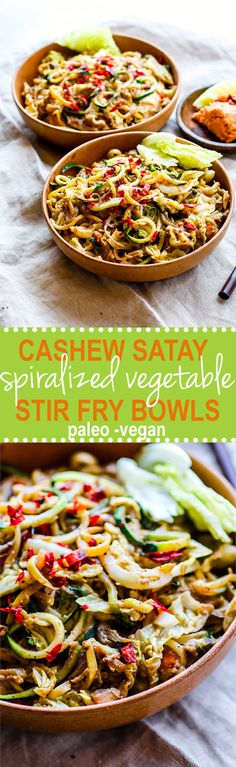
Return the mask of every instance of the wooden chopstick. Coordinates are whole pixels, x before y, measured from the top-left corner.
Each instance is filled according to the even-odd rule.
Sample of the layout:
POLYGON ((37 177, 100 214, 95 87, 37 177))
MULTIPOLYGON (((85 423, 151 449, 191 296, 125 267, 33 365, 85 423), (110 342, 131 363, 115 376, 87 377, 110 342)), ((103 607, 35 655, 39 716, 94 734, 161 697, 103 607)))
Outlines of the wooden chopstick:
POLYGON ((236 267, 234 267, 234 268, 224 284, 222 288, 219 292, 218 295, 222 300, 226 300, 229 299, 234 290, 236 286, 236 267))

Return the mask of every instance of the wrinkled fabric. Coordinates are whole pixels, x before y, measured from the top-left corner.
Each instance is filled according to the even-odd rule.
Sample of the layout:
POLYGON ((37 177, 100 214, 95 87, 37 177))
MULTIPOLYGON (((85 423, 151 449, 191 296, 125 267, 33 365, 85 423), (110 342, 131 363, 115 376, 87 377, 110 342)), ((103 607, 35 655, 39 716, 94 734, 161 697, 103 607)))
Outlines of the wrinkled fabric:
MULTIPOLYGON (((21 52, 5 57, 1 64, 1 86, 0 119, 1 124, 0 149, 2 193, 1 198, 2 240, 0 263, 1 296, 0 311, 1 323, 7 325, 134 325, 214 326, 234 324, 236 317, 236 290, 230 301, 222 302, 218 299, 218 292, 235 264, 236 221, 235 217, 223 241, 207 259, 186 274, 164 281, 153 283, 125 284, 98 277, 79 268, 62 254, 52 240, 41 212, 41 193, 47 174, 64 151, 40 140, 25 126, 13 103, 11 95, 11 77, 22 59, 29 53, 24 47, 24 30, 21 26, 21 52)), ((191 33, 186 33, 168 26, 149 24, 145 28, 135 25, 115 25, 119 31, 149 40, 165 50, 173 57, 181 73, 182 96, 203 85, 235 76, 236 51, 233 45, 226 46, 216 40, 203 39, 191 33)), ((233 180, 236 180, 235 154, 227 154, 223 161, 233 180)), ((180 135, 173 115, 164 128, 180 135)))
MULTIPOLYGON (((52 765, 59 767, 81 767, 85 765, 89 767, 235 767, 236 755, 235 734, 236 710, 235 681, 235 650, 234 648, 213 673, 199 686, 179 702, 159 713, 134 724, 101 732, 77 734, 46 734, 21 732, 10 728, 3 728, 2 739, 2 747, 7 767, 14 767, 24 758, 24 767, 48 767, 52 765)), ((191 445, 191 453, 215 469, 220 471, 212 449, 208 444, 202 445, 191 445)), ((236 469, 236 447, 232 444, 227 446, 233 464, 236 469)), ((122 724, 122 706, 121 708, 121 726, 122 724)))

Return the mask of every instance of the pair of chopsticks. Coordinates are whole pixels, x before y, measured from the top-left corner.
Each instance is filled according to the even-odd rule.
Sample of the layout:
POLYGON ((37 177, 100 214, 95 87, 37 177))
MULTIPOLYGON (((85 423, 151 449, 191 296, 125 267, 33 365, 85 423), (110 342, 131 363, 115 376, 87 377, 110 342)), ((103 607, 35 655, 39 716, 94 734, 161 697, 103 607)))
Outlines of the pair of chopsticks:
POLYGON ((218 295, 222 300, 226 300, 229 299, 234 290, 236 286, 236 267, 235 267, 227 279, 222 288, 219 292, 218 295))
POLYGON ((226 445, 219 443, 209 443, 214 453, 218 463, 220 466, 224 475, 234 488, 236 489, 236 472, 231 459, 229 451, 226 445))

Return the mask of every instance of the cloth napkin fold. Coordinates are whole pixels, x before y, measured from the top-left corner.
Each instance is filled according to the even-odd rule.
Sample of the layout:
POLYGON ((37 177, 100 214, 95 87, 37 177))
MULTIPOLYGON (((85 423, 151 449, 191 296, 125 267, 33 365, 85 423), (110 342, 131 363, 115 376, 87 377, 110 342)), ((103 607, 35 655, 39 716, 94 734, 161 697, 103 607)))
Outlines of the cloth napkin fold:
MULTIPOLYGON (((52 240, 42 215, 40 198, 44 182, 50 169, 64 152, 39 139, 25 126, 12 101, 11 90, 11 78, 19 63, 28 52, 24 50, 24 28, 22 23, 21 30, 22 52, 4 59, 0 66, 1 97, 0 104, 0 153, 2 193, 1 197, 2 241, 0 261, 1 296, 0 311, 1 323, 7 325, 74 325, 142 325, 207 326, 233 325, 236 314, 236 292, 228 302, 219 302, 218 292, 235 263, 236 222, 235 218, 222 242, 209 258, 186 274, 157 283, 131 284, 120 283, 95 276, 81 269, 64 257, 52 240)), ((189 93, 197 87, 235 76, 236 53, 233 45, 226 50, 223 43, 198 37, 165 25, 145 24, 145 28, 138 25, 115 25, 119 31, 149 40, 165 50, 174 58, 181 74, 182 94, 189 93)), ((236 178, 235 155, 225 155, 223 162, 234 182, 236 178)), ((174 115, 163 129, 179 134, 174 115)))
POLYGON ((19 751, 24 750, 24 759, 25 767, 29 767, 33 764, 37 767, 55 764, 59 767, 65 767, 65 763, 72 767, 82 767, 82 763, 88 767, 135 767, 157 767, 197 767, 197 764, 183 754, 174 746, 167 742, 155 732, 150 735, 150 727, 144 721, 130 726, 109 730, 104 735, 98 732, 80 735, 76 734, 61 735, 19 734, 13 730, 8 731, 5 752, 8 757, 7 761, 9 766, 17 762, 19 751))

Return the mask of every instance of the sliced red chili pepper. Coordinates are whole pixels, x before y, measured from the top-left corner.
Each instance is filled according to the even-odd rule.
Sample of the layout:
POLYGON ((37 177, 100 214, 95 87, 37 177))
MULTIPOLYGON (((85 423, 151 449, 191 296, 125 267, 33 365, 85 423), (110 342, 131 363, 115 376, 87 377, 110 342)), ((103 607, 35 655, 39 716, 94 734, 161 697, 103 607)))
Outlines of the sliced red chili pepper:
POLYGON ((51 552, 46 552, 44 558, 44 568, 45 568, 51 572, 55 561, 54 554, 51 552))
POLYGON ((54 575, 52 578, 50 572, 49 577, 50 577, 50 581, 54 588, 60 588, 65 585, 66 585, 67 582, 67 578, 64 576, 60 576, 54 575))
POLYGON ((108 69, 104 67, 105 68, 99 68, 94 70, 94 75, 97 76, 102 77, 104 78, 105 76, 110 74, 109 70, 108 69))
POLYGON ((20 504, 17 509, 8 504, 7 509, 8 514, 10 518, 10 526, 15 526, 21 523, 25 518, 24 514, 22 514, 21 509, 23 508, 20 504))
POLYGON ((70 481, 65 482, 64 484, 60 485, 60 490, 63 491, 67 491, 71 489, 72 488, 72 484, 74 484, 70 481))
POLYGON ((180 558, 183 554, 183 550, 175 551, 177 550, 171 550, 173 551, 161 552, 155 552, 146 554, 150 559, 158 563, 159 564, 164 564, 177 558, 180 558))
POLYGON ((80 605, 80 606, 82 610, 87 611, 89 608, 90 607, 86 604, 82 604, 84 605, 80 605))
POLYGON ((137 658, 135 649, 132 643, 128 643, 128 644, 123 646, 120 651, 120 656, 121 654, 122 659, 126 664, 130 664, 134 662, 136 662, 137 658))
POLYGON ((64 92, 67 99, 68 100, 70 101, 71 99, 71 92, 69 87, 68 84, 64 83, 62 87, 64 92))
POLYGON ((77 570, 79 569, 83 561, 87 559, 87 555, 85 554, 87 553, 82 550, 78 549, 66 555, 59 560, 59 563, 62 567, 67 568, 71 568, 77 570))
POLYGON ((12 614, 16 623, 22 623, 25 619, 23 614, 22 613, 23 605, 21 604, 15 607, 13 606, 11 606, 4 608, 1 607, 1 611, 4 612, 11 614, 12 614))
POLYGON ((29 549, 28 550, 28 559, 30 559, 34 554, 34 550, 35 549, 31 548, 29 549))
POLYGON ((67 65, 66 68, 67 70, 72 71, 75 67, 76 69, 76 64, 71 63, 67 65))
POLYGON ((190 231, 194 231, 196 229, 195 225, 190 222, 186 220, 185 222, 184 220, 184 225, 186 229, 190 231))
POLYGON ((40 532, 45 536, 50 536, 51 534, 51 525, 49 524, 44 524, 40 526, 40 532))
POLYGON ((95 87, 99 88, 99 87, 101 83, 100 78, 99 78, 95 76, 92 78, 92 82, 95 87))
POLYGON ((96 489, 98 490, 91 491, 89 494, 89 499, 95 502, 98 502, 106 498, 106 494, 103 489, 96 489))
POLYGON ((24 579, 25 575, 25 574, 23 571, 19 573, 16 579, 16 583, 19 582, 24 579))
POLYGON ((171 612, 158 600, 156 598, 152 597, 152 604, 154 608, 157 612, 161 611, 169 613, 171 612))
POLYGON ((105 179, 110 176, 113 175, 113 167, 112 167, 108 169, 107 169, 103 175, 103 179, 105 179))
POLYGON ((24 622, 25 619, 23 614, 22 613, 23 606, 21 605, 16 606, 18 607, 13 607, 12 609, 14 613, 14 619, 16 623, 20 623, 24 622))
POLYGON ((111 113, 117 110, 118 110, 121 105, 121 102, 120 102, 116 104, 111 107, 110 112, 111 113))
POLYGON ((154 232, 151 238, 151 241, 154 242, 156 241, 154 240, 156 240, 158 236, 158 232, 156 232, 158 231, 154 232))
POLYGON ((92 489, 92 485, 90 484, 84 483, 83 486, 82 491, 84 494, 90 492, 92 489))
POLYGON ((51 663, 56 658, 60 651, 62 646, 62 643, 58 643, 51 651, 47 653, 46 657, 48 662, 51 663))
POLYGON ((99 524, 100 519, 100 515, 98 514, 91 514, 89 522, 90 522, 90 526, 97 526, 95 525, 99 524))

